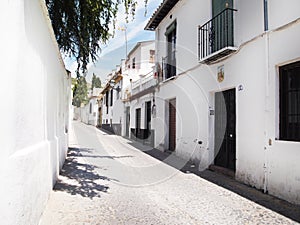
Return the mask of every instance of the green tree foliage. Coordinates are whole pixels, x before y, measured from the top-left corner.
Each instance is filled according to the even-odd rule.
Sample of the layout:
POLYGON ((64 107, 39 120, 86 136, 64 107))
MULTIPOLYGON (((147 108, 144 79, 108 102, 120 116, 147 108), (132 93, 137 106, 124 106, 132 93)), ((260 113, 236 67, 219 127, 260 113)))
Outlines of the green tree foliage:
POLYGON ((84 76, 80 76, 77 80, 76 84, 74 85, 73 94, 73 105, 79 107, 80 107, 82 103, 85 104, 87 103, 87 90, 88 92, 87 84, 86 80, 84 76))
POLYGON ((101 88, 101 81, 99 77, 96 77, 96 76, 93 72, 92 83, 91 89, 93 90, 93 88, 101 88))
MULTIPOLYGON (((95 61, 100 50, 100 43, 106 43, 112 35, 109 29, 111 24, 115 25, 116 14, 121 4, 125 7, 125 12, 127 16, 126 21, 128 18, 128 14, 134 16, 136 6, 138 0, 46 0, 46 4, 48 8, 49 14, 58 44, 61 51, 72 57, 76 58, 78 66, 77 69, 77 76, 79 77, 80 70, 84 74, 90 61, 95 61)), ((144 0, 146 6, 148 0, 144 0)))
POLYGON ((77 82, 77 79, 72 77, 71 79, 71 83, 74 88, 77 82))
MULTIPOLYGON (((60 50, 69 56, 76 59, 77 63, 77 76, 76 80, 72 80, 74 87, 73 105, 79 107, 83 103, 87 103, 87 84, 84 76, 79 73, 86 74, 87 65, 91 61, 94 63, 100 50, 100 45, 107 42, 113 33, 109 30, 111 23, 115 29, 116 14, 122 4, 125 8, 126 22, 128 22, 128 16, 130 15, 134 16, 137 3, 138 0, 46 0, 46 4, 48 9, 53 28, 60 50)), ((100 79, 94 82, 95 88, 97 85, 101 86, 101 82, 100 79)), ((148 0, 144 0, 145 6, 145 14, 148 0)))

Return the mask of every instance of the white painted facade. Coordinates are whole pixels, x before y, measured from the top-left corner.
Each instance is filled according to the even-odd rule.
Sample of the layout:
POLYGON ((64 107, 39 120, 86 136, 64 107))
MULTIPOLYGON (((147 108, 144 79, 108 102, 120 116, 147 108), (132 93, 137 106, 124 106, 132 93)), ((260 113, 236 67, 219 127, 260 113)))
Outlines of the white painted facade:
POLYGON ((204 24, 212 18, 212 5, 210 0, 201 1, 195 0, 182 0, 175 5, 158 25, 155 30, 156 40, 156 58, 161 67, 161 59, 167 55, 167 43, 165 31, 176 20, 176 76, 171 79, 161 82, 155 93, 155 100, 157 108, 156 117, 152 122, 152 126, 155 130, 155 147, 161 150, 169 149, 168 136, 168 103, 170 99, 176 98, 176 154, 182 157, 199 163, 199 169, 207 168, 210 164, 214 164, 214 132, 214 116, 212 112, 215 108, 215 93, 226 90, 235 89, 236 107, 236 179, 294 203, 300 204, 300 142, 285 141, 279 140, 279 84, 279 76, 278 67, 294 61, 300 60, 300 22, 299 15, 300 2, 296 0, 285 1, 275 0, 268 2, 269 31, 264 31, 264 9, 262 0, 247 1, 235 0, 233 8, 238 10, 234 14, 234 46, 238 51, 210 65, 198 62, 198 26, 204 24), (217 72, 221 65, 224 69, 224 79, 221 83, 217 81, 217 72))
MULTIPOLYGON (((151 86, 155 82, 154 78, 155 54, 155 41, 146 41, 144 42, 140 42, 131 50, 125 63, 123 71, 124 77, 128 74, 129 76, 124 83, 124 85, 130 93, 130 98, 151 86), (136 64, 136 68, 133 68, 132 63, 135 58, 136 64)), ((130 107, 130 118, 129 131, 129 137, 133 138, 133 134, 131 133, 131 129, 136 129, 136 123, 135 119, 136 117, 135 113, 137 108, 141 108, 141 128, 144 129, 145 127, 145 119, 144 121, 145 110, 144 105, 145 101, 149 101, 150 96, 143 96, 143 99, 139 99, 131 100, 125 104, 125 107, 130 107)), ((124 109, 125 114, 123 115, 124 121, 124 125, 126 125, 126 121, 125 122, 126 114, 126 109, 124 109)), ((123 130, 122 135, 125 136, 126 130, 123 130)), ((126 126, 122 126, 125 128, 126 129, 126 126)))
POLYGON ((155 144, 151 142, 154 140, 154 130, 152 129, 153 125, 153 119, 155 115, 153 108, 156 105, 155 100, 155 88, 158 82, 154 75, 155 70, 153 65, 152 71, 145 76, 136 81, 132 83, 132 94, 130 100, 127 107, 131 106, 130 107, 130 123, 129 128, 130 132, 130 138, 137 140, 145 144, 153 145, 155 144), (137 127, 137 110, 140 110, 140 123, 139 128, 144 132, 148 132, 145 130, 149 129, 150 134, 142 134, 141 133, 142 137, 137 134, 135 130, 137 127), (150 114, 147 114, 147 103, 150 104, 151 111, 150 114))
POLYGON ((123 103, 121 98, 122 96, 122 85, 121 68, 118 66, 116 70, 115 70, 110 74, 108 75, 107 79, 107 83, 105 84, 103 89, 101 93, 102 95, 102 117, 101 115, 102 121, 102 126, 103 128, 107 128, 112 132, 119 132, 115 129, 118 129, 121 124, 122 117, 123 111, 123 103), (113 89, 110 85, 111 80, 116 81, 114 86, 113 89), (117 128, 113 126, 118 126, 118 128, 117 128))
POLYGON ((0 178, 1 182, 0 195, 0 218, 1 224, 13 225, 24 224, 37 224, 47 202, 50 193, 58 176, 59 170, 62 166, 65 159, 68 147, 69 117, 69 111, 71 107, 71 77, 66 71, 53 32, 44 1, 37 0, 0 1, 0 27, 3 32, 0 37, 0 54, 2 69, 2 81, 0 85, 1 107, 1 115, 2 121, 0 131, 1 156, 0 161, 0 178))
MULTIPOLYGON (((119 66, 112 73, 108 75, 107 82, 102 92, 103 96, 102 101, 102 127, 111 127, 114 132, 119 134, 123 136, 126 136, 126 129, 129 129, 127 132, 130 136, 130 130, 133 127, 132 120, 130 120, 130 126, 126 125, 126 107, 131 107, 132 104, 129 101, 130 97, 134 94, 134 91, 138 92, 142 87, 141 80, 149 79, 149 76, 153 76, 153 72, 155 52, 155 46, 154 41, 145 41, 143 42, 138 42, 135 46, 129 53, 126 60, 121 60, 121 66, 119 66), (117 82, 112 90, 111 86, 109 84, 113 80, 117 82), (117 90, 119 87, 119 91, 117 90)), ((130 115, 132 112, 130 110, 130 115)))
POLYGON ((75 112, 74 115, 75 115, 74 119, 78 120, 79 118, 82 123, 89 124, 89 125, 98 126, 99 112, 99 98, 100 92, 103 90, 100 88, 93 88, 93 90, 88 90, 88 100, 87 104, 83 106, 78 108, 74 108, 75 112))

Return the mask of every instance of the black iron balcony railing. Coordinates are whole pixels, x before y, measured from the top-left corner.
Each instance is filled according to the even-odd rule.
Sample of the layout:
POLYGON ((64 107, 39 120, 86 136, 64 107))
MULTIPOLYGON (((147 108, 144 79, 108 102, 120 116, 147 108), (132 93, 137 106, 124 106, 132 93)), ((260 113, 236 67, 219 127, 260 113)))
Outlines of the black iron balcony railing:
POLYGON ((234 14, 237 10, 235 9, 227 8, 215 16, 209 21, 203 25, 199 27, 198 32, 198 43, 199 47, 198 54, 200 61, 212 61, 225 56, 229 54, 233 50, 234 44, 234 24, 233 20, 234 18, 234 14))
POLYGON ((172 57, 167 56, 162 58, 162 79, 165 80, 172 77, 176 76, 176 61, 175 57, 176 56, 172 57))

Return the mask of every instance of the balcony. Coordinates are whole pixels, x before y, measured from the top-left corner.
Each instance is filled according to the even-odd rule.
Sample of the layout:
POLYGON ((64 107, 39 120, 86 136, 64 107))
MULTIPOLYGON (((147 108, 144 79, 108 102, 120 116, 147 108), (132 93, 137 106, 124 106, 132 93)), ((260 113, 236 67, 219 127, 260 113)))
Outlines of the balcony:
POLYGON ((136 98, 140 97, 146 94, 153 92, 154 89, 157 84, 157 79, 155 79, 153 71, 150 72, 138 80, 132 83, 132 96, 129 98, 132 100, 136 98))
POLYGON ((206 23, 198 28, 198 56, 200 62, 209 64, 228 55, 237 50, 234 46, 234 14, 237 10, 236 9, 226 8, 206 23))

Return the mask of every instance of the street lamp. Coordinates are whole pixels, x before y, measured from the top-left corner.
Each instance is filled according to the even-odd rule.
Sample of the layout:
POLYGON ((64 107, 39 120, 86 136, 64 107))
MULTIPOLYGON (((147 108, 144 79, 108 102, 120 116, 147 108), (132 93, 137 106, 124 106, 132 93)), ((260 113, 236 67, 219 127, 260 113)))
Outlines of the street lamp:
POLYGON ((154 118, 156 118, 156 113, 157 111, 155 102, 155 98, 153 95, 153 99, 152 102, 153 100, 152 111, 151 109, 153 117, 154 118))
POLYGON ((110 87, 118 92, 120 92, 120 87, 119 86, 115 88, 116 83, 115 80, 114 81, 113 79, 109 81, 109 83, 110 87))

